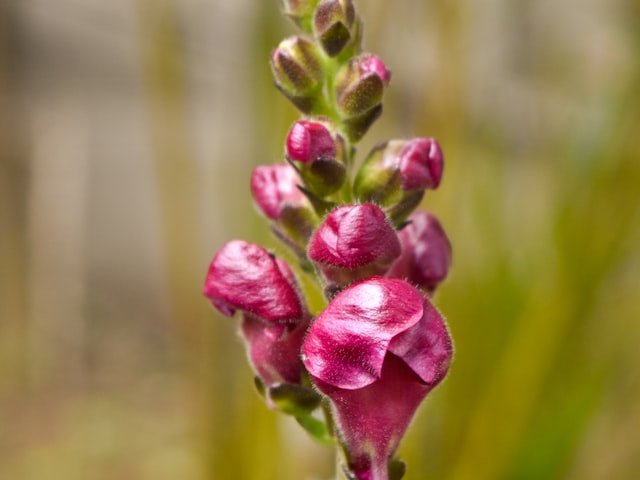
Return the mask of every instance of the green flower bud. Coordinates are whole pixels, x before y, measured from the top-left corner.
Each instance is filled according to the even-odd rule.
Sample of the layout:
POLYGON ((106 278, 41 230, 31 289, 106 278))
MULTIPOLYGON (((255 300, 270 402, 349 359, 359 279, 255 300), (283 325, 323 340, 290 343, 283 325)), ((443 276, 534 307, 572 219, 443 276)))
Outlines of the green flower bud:
POLYGON ((273 53, 271 59, 271 66, 277 88, 299 109, 305 113, 311 113, 315 105, 322 96, 322 69, 320 57, 316 46, 310 41, 301 37, 295 36, 283 40, 273 53))
POLYGON ((376 56, 368 53, 364 53, 352 59, 339 70, 336 80, 336 91, 338 111, 342 119, 343 126, 352 141, 356 141, 360 139, 381 113, 382 109, 381 105, 384 89, 389 83, 391 74, 382 61, 376 56))
POLYGON ((356 18, 355 9, 351 0, 321 0, 316 8, 313 20, 314 34, 327 54, 332 57, 339 54, 354 36, 355 31, 354 27, 356 18))

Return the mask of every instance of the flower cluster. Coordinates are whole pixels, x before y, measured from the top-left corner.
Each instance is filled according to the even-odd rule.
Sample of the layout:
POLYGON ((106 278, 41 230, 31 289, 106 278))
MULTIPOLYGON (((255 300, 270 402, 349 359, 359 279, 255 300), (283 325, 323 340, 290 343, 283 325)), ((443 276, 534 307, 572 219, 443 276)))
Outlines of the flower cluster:
POLYGON ((310 312, 293 270, 286 262, 259 246, 238 239, 225 244, 210 264, 203 293, 222 314, 232 317, 238 310, 242 316, 241 331, 256 378, 256 385, 270 407, 291 415, 318 440, 338 442, 344 455, 344 473, 348 479, 383 480, 402 478, 404 466, 395 456, 396 449, 421 401, 446 376, 452 356, 452 343, 444 319, 432 303, 433 293, 447 275, 451 261, 451 246, 441 225, 431 213, 417 209, 427 190, 438 188, 443 174, 443 154, 437 141, 430 137, 387 141, 376 146, 356 169, 355 145, 382 112, 383 92, 389 85, 391 75, 381 58, 361 50, 362 23, 351 0, 283 0, 283 11, 305 34, 283 40, 270 57, 276 86, 304 116, 292 125, 285 142, 283 163, 256 167, 249 183, 256 206, 271 224, 272 231, 291 251, 303 273, 311 276, 324 291, 327 304, 316 316, 310 312))

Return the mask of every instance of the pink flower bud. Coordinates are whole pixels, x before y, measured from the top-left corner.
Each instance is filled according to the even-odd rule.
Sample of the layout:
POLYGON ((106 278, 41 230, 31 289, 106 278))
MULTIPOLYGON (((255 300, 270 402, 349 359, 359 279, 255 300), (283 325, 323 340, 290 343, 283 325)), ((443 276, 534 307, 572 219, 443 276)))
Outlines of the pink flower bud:
POLYGON ((289 206, 293 207, 308 206, 308 202, 302 192, 297 188, 302 182, 294 168, 288 165, 278 164, 267 166, 258 166, 253 170, 251 178, 251 191, 256 204, 265 215, 272 220, 278 220, 281 216, 285 207, 289 206))
POLYGON ((272 256, 263 247, 236 239, 225 244, 212 261, 205 281, 204 294, 220 312, 231 317, 236 310, 240 310, 264 322, 271 323, 299 323, 303 319, 306 310, 299 297, 297 284, 290 268, 285 262, 272 256))
POLYGON ((363 76, 371 75, 375 75, 379 77, 385 87, 390 83, 391 73, 380 58, 373 54, 366 53, 361 56, 361 60, 358 65, 360 72, 363 76))
POLYGON ((451 245, 441 225, 435 216, 425 211, 417 211, 408 218, 412 222, 398 233, 402 247, 402 254, 393 264, 388 273, 389 277, 403 278, 430 294, 436 289, 437 285, 446 278, 451 264, 451 245))
POLYGON ((402 176, 402 185, 404 190, 417 189, 436 189, 439 185, 441 180, 443 169, 443 155, 439 144, 434 138, 415 138, 406 142, 399 154, 398 163, 402 176))
POLYGON ((289 159, 299 161, 305 164, 309 164, 320 158, 336 158, 336 144, 329 130, 321 122, 301 120, 294 123, 289 132, 286 142, 286 153, 289 159))
POLYGON ((358 198, 368 201, 374 201, 380 204, 387 206, 399 201, 405 192, 413 190, 436 189, 440 182, 443 170, 443 156, 438 142, 431 138, 415 138, 410 140, 393 140, 377 145, 369 154, 356 176, 354 183, 354 190, 358 198))
POLYGON ((427 298, 405 281, 398 279, 372 277, 349 287, 337 295, 311 325, 302 348, 303 361, 317 388, 331 399, 339 434, 346 448, 349 467, 358 479, 386 479, 388 464, 421 401, 446 376, 453 353, 452 343, 443 319, 427 298))
POLYGON ((390 75, 383 62, 375 55, 368 53, 364 53, 352 59, 338 72, 336 82, 337 100, 342 116, 348 118, 360 115, 381 103, 384 87, 389 83, 390 75))
POLYGON ((395 231, 388 222, 384 213, 377 205, 369 204, 349 205, 339 207, 330 212, 324 221, 312 236, 309 247, 309 258, 318 264, 320 269, 328 280, 342 286, 372 275, 385 273, 393 261, 400 255, 401 247, 395 231))

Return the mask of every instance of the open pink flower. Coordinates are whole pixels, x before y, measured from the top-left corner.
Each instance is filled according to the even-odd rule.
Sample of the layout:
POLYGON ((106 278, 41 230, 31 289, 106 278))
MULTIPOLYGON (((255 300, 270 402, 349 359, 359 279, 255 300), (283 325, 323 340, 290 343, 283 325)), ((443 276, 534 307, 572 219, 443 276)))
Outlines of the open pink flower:
POLYGON ((302 371, 299 352, 310 317, 300 297, 294 275, 288 265, 283 261, 274 257, 262 247, 236 239, 225 244, 212 261, 205 281, 204 294, 221 313, 231 317, 237 309, 244 313, 241 330, 246 341, 251 363, 263 382, 268 385, 281 382, 299 383, 302 371))
POLYGON ((302 347, 303 361, 316 386, 331 399, 340 436, 347 450, 349 467, 359 480, 386 480, 388 464, 420 402, 446 376, 453 352, 452 343, 443 319, 427 298, 407 282, 399 279, 372 277, 351 286, 338 294, 312 324, 302 347))
POLYGON ((388 221, 384 212, 375 204, 367 203, 358 205, 348 205, 337 208, 330 212, 319 228, 314 233, 309 244, 309 258, 318 264, 323 273, 328 280, 342 286, 370 276, 384 274, 393 262, 400 254, 400 243, 395 231, 388 221))
POLYGON ((407 219, 412 222, 398 233, 402 246, 402 253, 389 270, 388 277, 404 278, 428 293, 432 293, 436 288, 447 276, 451 263, 451 245, 441 225, 435 216, 426 211, 416 211, 407 219))

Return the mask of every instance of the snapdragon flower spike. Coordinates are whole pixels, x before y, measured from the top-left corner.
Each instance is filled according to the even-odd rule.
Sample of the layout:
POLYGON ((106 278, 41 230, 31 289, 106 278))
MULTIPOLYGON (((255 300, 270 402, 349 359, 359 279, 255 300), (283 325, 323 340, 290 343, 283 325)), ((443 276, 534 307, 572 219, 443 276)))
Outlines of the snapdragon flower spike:
POLYGON ((410 223, 398 233, 402 247, 402 255, 394 262, 387 275, 390 277, 403 278, 418 287, 426 293, 432 295, 437 287, 446 277, 450 268, 452 255, 450 242, 445 232, 437 218, 427 211, 415 211, 408 219, 410 223))
POLYGON ((417 408, 423 399, 446 376, 453 353, 452 343, 443 319, 427 298, 404 280, 379 277, 372 277, 351 286, 337 295, 311 325, 302 348, 304 364, 318 389, 330 399, 339 435, 346 450, 349 469, 357 480, 388 480, 389 463, 417 408))
POLYGON ((353 58, 339 70, 336 76, 336 90, 338 111, 341 117, 341 122, 351 141, 358 141, 365 133, 382 112, 382 98, 384 89, 389 83, 391 74, 379 57, 369 53, 363 53, 353 58))
POLYGON ((272 54, 271 59, 271 66, 277 88, 301 111, 308 114, 313 112, 318 103, 322 101, 322 63, 320 57, 320 53, 315 45, 310 40, 297 36, 284 39, 272 54))
POLYGON ((355 205, 345 205, 332 210, 311 237, 308 253, 310 259, 317 264, 322 273, 329 282, 341 287, 370 276, 384 274, 401 252, 400 243, 395 231, 389 223, 384 212, 375 204, 368 203, 355 205))
POLYGON ((354 29, 356 17, 355 9, 351 0, 321 0, 315 10, 313 21, 314 34, 322 46, 325 51, 330 57, 334 57, 339 54, 354 36, 354 29))

